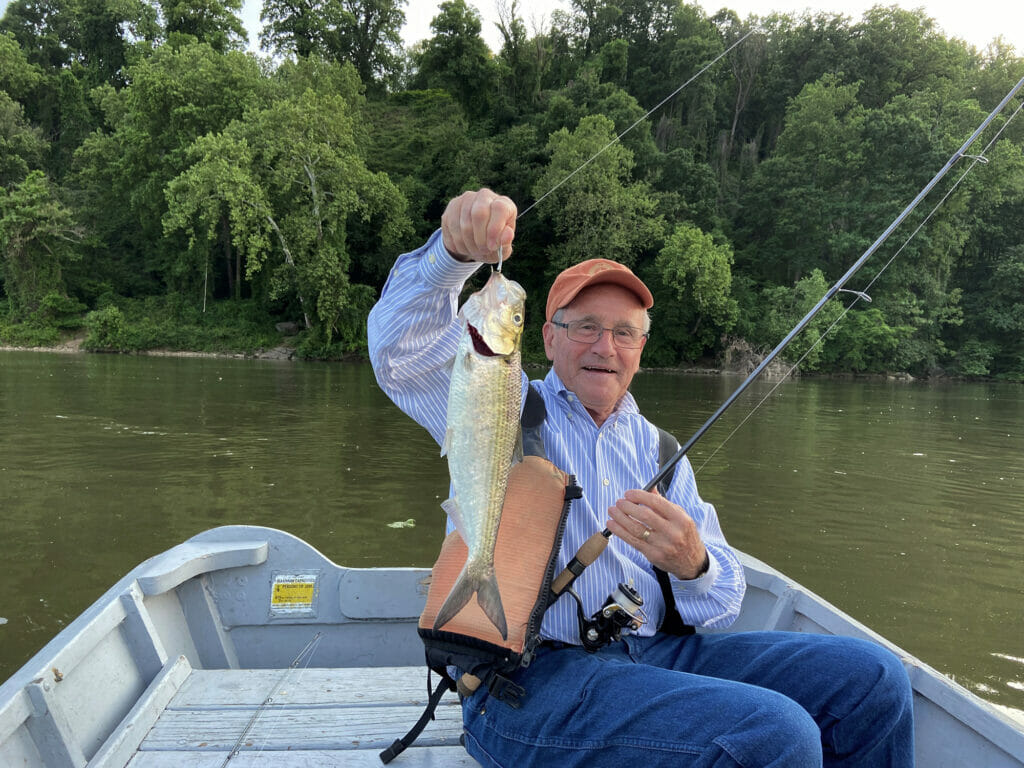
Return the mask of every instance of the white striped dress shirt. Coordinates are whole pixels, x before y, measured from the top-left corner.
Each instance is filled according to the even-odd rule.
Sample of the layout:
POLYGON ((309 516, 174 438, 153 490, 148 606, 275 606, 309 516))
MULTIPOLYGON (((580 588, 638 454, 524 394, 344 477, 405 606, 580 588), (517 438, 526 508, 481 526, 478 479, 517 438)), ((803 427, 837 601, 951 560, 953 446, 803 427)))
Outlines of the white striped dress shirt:
MULTIPOLYGON (((445 432, 449 379, 447 363, 454 357, 461 329, 457 319, 458 299, 464 283, 480 265, 454 261, 445 249, 438 230, 421 249, 400 256, 368 321, 369 352, 379 385, 391 399, 441 443, 445 432)), ((658 430, 640 414, 633 396, 627 392, 609 418, 600 427, 551 369, 545 378, 532 383, 544 398, 547 414, 542 435, 549 460, 576 477, 584 496, 572 502, 558 563, 558 573, 588 537, 607 526, 607 510, 629 489, 642 488, 658 470, 658 430)), ((694 519, 709 555, 710 568, 703 576, 689 582, 670 577, 676 605, 684 621, 696 626, 725 627, 732 623, 739 611, 745 587, 743 568, 723 536, 714 507, 700 499, 690 463, 685 457, 677 466, 668 496, 694 519)), ((629 544, 612 535, 606 550, 573 584, 589 616, 599 609, 618 582, 630 583, 642 595, 648 622, 637 632, 640 636, 654 634, 664 615, 664 604, 659 585, 648 560, 629 544)), ((575 602, 565 594, 546 612, 540 632, 543 638, 579 644, 579 633, 575 602)))

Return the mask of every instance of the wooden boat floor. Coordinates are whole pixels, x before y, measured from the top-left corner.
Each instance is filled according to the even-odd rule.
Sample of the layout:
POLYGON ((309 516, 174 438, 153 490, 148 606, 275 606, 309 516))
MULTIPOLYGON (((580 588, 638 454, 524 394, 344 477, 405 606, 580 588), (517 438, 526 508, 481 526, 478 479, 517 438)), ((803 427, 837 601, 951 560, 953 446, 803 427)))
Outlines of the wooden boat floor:
MULTIPOLYGON (((129 763, 129 768, 220 768, 236 746, 238 751, 226 764, 232 768, 303 768, 338 766, 382 766, 378 753, 406 734, 422 714, 427 698, 426 667, 384 667, 274 670, 192 670, 147 733, 129 763)), ((458 742, 462 731, 461 710, 455 693, 444 696, 436 711, 436 719, 428 724, 415 743, 391 763, 396 768, 477 765, 458 742)))

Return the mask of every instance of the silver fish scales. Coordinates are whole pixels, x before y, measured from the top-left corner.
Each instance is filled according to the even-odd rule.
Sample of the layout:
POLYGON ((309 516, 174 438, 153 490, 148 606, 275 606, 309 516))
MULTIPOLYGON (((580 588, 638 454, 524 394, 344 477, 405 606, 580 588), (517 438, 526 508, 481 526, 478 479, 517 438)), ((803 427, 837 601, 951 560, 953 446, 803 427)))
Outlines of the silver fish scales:
POLYGON ((468 550, 467 561, 438 614, 433 628, 441 628, 463 608, 474 594, 482 610, 506 640, 507 624, 494 570, 494 550, 511 464, 522 459, 520 420, 522 392, 522 370, 520 352, 526 293, 518 284, 505 278, 500 272, 493 272, 486 285, 467 299, 460 312, 464 327, 452 369, 447 412, 447 428, 441 454, 447 456, 453 495, 441 505, 451 517, 468 550))

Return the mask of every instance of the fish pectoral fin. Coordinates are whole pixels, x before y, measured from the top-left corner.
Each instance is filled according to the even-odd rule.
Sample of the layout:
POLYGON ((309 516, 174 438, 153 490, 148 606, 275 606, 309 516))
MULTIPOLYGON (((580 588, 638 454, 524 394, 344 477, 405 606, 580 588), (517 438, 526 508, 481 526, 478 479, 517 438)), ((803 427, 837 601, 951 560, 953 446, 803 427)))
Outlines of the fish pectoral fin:
POLYGON ((463 541, 467 541, 467 537, 464 528, 461 510, 455 497, 450 497, 441 504, 442 509, 447 513, 454 523, 457 531, 463 539, 463 541))

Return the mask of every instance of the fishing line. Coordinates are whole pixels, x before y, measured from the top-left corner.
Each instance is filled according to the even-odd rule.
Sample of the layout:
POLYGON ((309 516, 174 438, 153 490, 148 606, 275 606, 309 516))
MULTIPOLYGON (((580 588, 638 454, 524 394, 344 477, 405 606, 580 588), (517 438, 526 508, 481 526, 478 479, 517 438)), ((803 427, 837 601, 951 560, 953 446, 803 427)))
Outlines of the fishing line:
POLYGON ((1012 121, 1024 108, 1024 100, 1005 121, 985 147, 981 154, 973 155, 961 153, 960 157, 973 160, 891 257, 861 291, 840 291, 854 294, 854 298, 809 347, 804 353, 779 379, 764 396, 693 472, 696 476, 724 446, 792 374, 815 348, 819 346, 838 325, 860 300, 864 300, 870 303, 871 299, 867 292, 903 251, 978 164, 988 164, 989 160, 986 155, 1012 121))
MULTIPOLYGON (((301 664, 304 671, 308 666, 322 637, 323 632, 317 632, 298 654, 273 687, 270 692, 257 708, 233 746, 221 764, 220 768, 224 768, 238 753, 246 737, 262 714, 272 703, 275 695, 281 688, 291 673, 301 664)), ((276 725, 276 719, 272 724, 256 752, 257 754, 263 752, 276 725)), ((301 672, 296 681, 301 680, 301 672)))
MULTIPOLYGON (((814 306, 726 399, 705 422, 658 471, 642 490, 651 491, 672 472, 675 466, 722 415, 779 354, 810 322, 828 301, 832 299, 922 201, 960 159, 965 156, 967 150, 1002 111, 1024 85, 1022 77, 944 165, 886 229, 814 306)), ((564 569, 552 582, 552 601, 558 598, 604 550, 612 533, 607 528, 590 537, 580 548, 564 569)))
POLYGON ((628 133, 666 103, 674 97, 735 48, 748 38, 755 30, 751 29, 702 68, 679 87, 618 135, 582 164, 515 217, 517 221, 595 160, 602 154, 618 142, 628 133))

